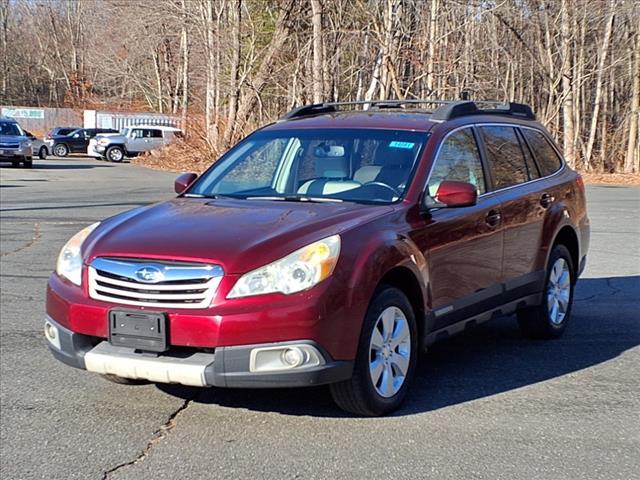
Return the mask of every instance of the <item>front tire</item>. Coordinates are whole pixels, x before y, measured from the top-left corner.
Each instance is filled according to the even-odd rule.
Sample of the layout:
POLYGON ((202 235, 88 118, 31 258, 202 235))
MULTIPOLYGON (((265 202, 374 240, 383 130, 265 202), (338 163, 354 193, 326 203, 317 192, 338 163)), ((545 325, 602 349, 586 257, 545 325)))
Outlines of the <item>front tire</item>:
POLYGON ((68 155, 69 151, 68 147, 64 144, 58 144, 54 146, 53 151, 54 155, 60 157, 65 157, 68 155))
POLYGON ((410 303, 405 294, 397 288, 384 286, 377 290, 369 307, 364 320, 355 363, 353 375, 350 379, 330 385, 331 394, 337 405, 344 410, 362 416, 380 416, 396 410, 403 401, 414 373, 417 360, 417 331, 415 315, 410 303))
POLYGON ((519 311, 517 315, 520 328, 525 335, 532 338, 556 338, 562 335, 570 319, 575 283, 575 270, 570 252, 564 245, 558 244, 552 250, 546 272, 542 303, 538 306, 526 308, 519 311))
POLYGON ((25 159, 23 162, 23 164, 24 168, 31 169, 33 166, 33 161, 31 157, 25 157, 25 159))
POLYGON ((118 146, 112 146, 114 147, 109 147, 105 153, 106 158, 111 161, 114 162, 119 163, 123 161, 124 157, 124 152, 122 148, 118 146))
POLYGON ((40 159, 45 160, 47 156, 47 148, 44 146, 42 146, 39 150, 38 155, 40 159))

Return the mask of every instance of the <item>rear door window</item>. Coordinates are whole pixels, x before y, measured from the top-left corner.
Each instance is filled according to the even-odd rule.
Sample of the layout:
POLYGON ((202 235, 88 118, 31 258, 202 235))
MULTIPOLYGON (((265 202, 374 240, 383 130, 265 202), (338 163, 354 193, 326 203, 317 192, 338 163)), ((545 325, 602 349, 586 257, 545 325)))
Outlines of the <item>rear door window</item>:
POLYGON ((148 130, 150 139, 151 138, 163 138, 162 131, 158 129, 151 129, 149 130, 148 130))
POLYGON ((544 134, 538 131, 528 128, 523 128, 521 130, 528 143, 531 148, 539 166, 542 176, 547 176, 553 174, 561 168, 562 162, 560 157, 544 134))
POLYGON ((492 171, 494 183, 494 189, 500 189, 520 184, 529 181, 529 175, 523 151, 521 147, 514 128, 506 126, 481 126, 479 129, 484 143, 491 171, 492 171))
POLYGON ((429 195, 434 196, 441 182, 445 180, 450 180, 466 182, 475 185, 479 195, 485 193, 486 187, 479 150, 472 129, 466 128, 449 135, 443 142, 430 177, 428 185, 429 195))

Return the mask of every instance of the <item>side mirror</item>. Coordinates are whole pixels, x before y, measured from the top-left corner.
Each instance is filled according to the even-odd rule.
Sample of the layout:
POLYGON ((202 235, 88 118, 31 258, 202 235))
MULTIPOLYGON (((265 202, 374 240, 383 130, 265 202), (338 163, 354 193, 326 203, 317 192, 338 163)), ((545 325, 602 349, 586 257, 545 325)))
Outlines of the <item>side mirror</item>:
POLYGON ((79 138, 80 136, 80 134, 79 133, 75 133, 73 136, 73 138, 79 138))
POLYGON ((426 197, 426 207, 431 208, 452 208, 472 206, 477 203, 477 190, 475 186, 470 183, 450 180, 443 180, 440 184, 434 198, 426 197))
POLYGON ((176 193, 180 194, 183 192, 197 179, 198 175, 194 173, 184 173, 177 177, 174 183, 174 189, 176 193))
POLYGON ((34 139, 36 138, 31 132, 27 131, 25 131, 25 135, 30 139, 34 139))

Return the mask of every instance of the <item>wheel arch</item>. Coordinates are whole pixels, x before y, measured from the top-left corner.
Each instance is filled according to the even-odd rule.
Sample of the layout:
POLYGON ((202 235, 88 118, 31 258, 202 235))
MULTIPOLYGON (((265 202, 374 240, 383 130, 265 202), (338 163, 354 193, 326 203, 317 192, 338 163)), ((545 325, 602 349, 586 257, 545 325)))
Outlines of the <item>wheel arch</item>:
POLYGON ((392 268, 384 274, 380 280, 376 289, 383 285, 387 285, 396 288, 404 293, 407 297, 414 311, 416 322, 418 329, 418 342, 424 337, 426 307, 425 306, 425 296, 421 284, 412 269, 403 265, 399 265, 392 268))
POLYGON ((580 256, 580 246, 577 233, 573 227, 569 225, 563 225, 556 234, 549 250, 549 256, 552 250, 555 245, 562 244, 568 249, 571 255, 574 269, 574 278, 576 278, 579 270, 580 256))

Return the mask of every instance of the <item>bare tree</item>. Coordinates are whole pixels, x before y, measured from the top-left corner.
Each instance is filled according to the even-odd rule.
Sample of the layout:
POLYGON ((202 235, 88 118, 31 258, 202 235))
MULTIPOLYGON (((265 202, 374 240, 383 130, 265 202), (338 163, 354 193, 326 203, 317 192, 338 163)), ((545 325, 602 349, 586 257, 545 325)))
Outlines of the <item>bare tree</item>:
POLYGON ((313 86, 313 99, 314 103, 322 103, 324 96, 323 90, 324 82, 323 74, 324 72, 323 31, 322 22, 323 24, 323 7, 320 0, 310 0, 312 11, 313 39, 313 66, 312 70, 313 86))

